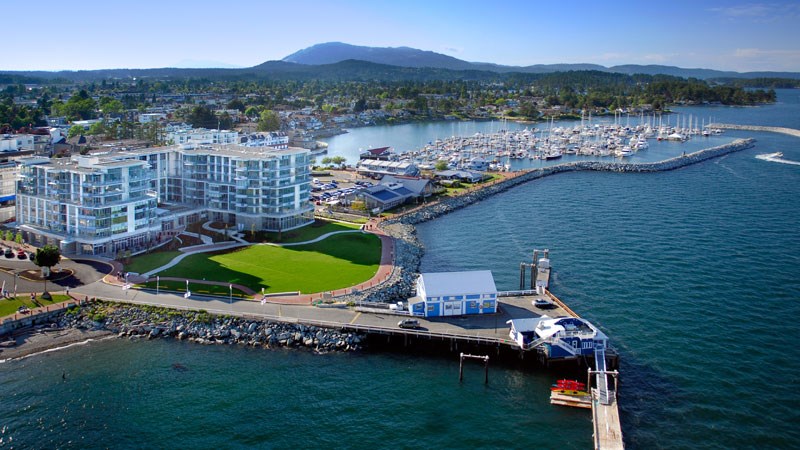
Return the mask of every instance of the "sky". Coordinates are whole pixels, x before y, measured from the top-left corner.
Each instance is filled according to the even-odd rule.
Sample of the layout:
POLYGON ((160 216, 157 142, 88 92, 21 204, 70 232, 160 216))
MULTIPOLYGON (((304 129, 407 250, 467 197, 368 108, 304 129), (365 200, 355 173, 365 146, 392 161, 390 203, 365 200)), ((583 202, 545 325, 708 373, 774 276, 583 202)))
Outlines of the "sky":
POLYGON ((68 3, 45 0, 37 0, 34 9, 14 8, 3 22, 5 49, 0 70, 80 70, 122 68, 190 67, 249 67, 271 60, 278 60, 314 44, 335 41, 375 47, 409 47, 438 52, 468 61, 523 66, 536 64, 591 63, 608 66, 623 64, 651 64, 738 71, 800 71, 800 0, 753 2, 734 0, 638 0, 634 1, 540 0, 390 0, 241 0, 226 2, 203 0, 140 0, 129 2, 76 0, 68 3))

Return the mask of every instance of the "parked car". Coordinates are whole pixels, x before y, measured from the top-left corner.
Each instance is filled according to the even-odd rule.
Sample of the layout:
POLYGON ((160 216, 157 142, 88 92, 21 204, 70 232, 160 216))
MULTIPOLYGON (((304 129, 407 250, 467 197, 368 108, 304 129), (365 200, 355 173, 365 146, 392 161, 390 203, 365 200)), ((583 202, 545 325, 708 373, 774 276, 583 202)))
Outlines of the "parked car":
POLYGON ((27 259, 28 255, 27 254, 24 250, 20 249, 21 250, 18 250, 16 255, 18 259, 27 259))
POLYGON ((4 252, 4 256, 7 258, 13 258, 14 254, 13 250, 9 248, 6 248, 4 252))
POLYGON ((535 307, 542 309, 552 309, 556 307, 556 305, 549 301, 542 299, 535 299, 533 303, 535 307))
POLYGON ((416 329, 420 328, 420 324, 418 320, 414 319, 403 319, 398 322, 398 327, 402 328, 415 329, 416 329))

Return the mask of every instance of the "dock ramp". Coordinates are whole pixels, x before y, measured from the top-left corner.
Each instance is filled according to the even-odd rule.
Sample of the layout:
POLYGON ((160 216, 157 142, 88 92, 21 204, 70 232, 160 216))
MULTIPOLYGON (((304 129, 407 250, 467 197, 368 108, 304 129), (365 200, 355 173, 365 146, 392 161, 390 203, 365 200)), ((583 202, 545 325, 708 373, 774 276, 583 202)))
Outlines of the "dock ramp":
POLYGON ((624 449, 618 407, 616 399, 616 383, 617 371, 611 372, 607 371, 605 352, 606 348, 603 342, 596 342, 594 350, 595 360, 595 370, 590 372, 590 380, 593 373, 595 377, 595 387, 590 389, 591 394, 594 431, 594 449, 624 449), (613 377, 613 387, 609 383, 609 375, 613 377))

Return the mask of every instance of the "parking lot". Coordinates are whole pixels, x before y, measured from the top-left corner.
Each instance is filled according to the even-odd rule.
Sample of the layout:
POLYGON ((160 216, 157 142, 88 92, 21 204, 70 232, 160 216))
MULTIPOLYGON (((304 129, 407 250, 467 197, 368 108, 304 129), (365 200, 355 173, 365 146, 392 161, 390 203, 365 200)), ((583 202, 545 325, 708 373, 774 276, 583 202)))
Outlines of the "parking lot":
POLYGON ((331 171, 331 176, 320 176, 312 178, 311 195, 310 199, 317 205, 335 205, 342 201, 347 195, 374 184, 374 181, 367 179, 360 179, 354 172, 340 171, 331 171))

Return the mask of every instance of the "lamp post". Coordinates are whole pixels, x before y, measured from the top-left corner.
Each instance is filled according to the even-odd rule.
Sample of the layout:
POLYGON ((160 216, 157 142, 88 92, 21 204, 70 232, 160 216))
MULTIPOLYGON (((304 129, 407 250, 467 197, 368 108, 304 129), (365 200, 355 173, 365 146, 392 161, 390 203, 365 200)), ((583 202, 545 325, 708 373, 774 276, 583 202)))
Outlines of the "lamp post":
POLYGON ((14 275, 14 296, 15 300, 17 296, 17 282, 19 275, 19 273, 15 272, 14 275))
POLYGON ((157 278, 157 286, 156 293, 158 296, 159 292, 160 278, 159 276, 155 277, 157 278))
POLYGON ((229 284, 229 304, 232 304, 232 284, 229 284))

